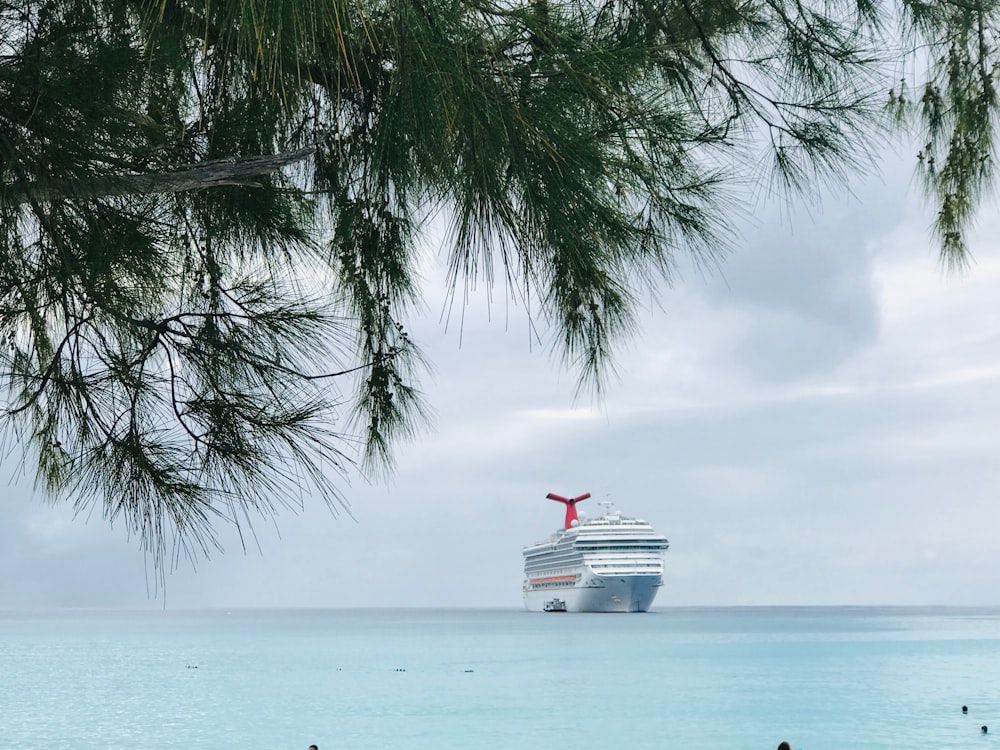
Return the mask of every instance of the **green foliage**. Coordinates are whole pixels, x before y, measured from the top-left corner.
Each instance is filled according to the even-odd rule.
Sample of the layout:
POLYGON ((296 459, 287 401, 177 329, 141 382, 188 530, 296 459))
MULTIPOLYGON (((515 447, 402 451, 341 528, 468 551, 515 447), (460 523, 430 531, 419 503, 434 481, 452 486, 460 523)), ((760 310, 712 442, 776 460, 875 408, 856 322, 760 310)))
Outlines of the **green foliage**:
POLYGON ((901 122, 923 122, 928 144, 921 155, 930 190, 942 204, 938 227, 947 260, 965 258, 964 231, 992 176, 993 3, 903 2, 891 10, 871 0, 506 0, 252 1, 246 0, 9 0, 0 4, 0 327, 7 424, 33 461, 45 490, 125 524, 162 565, 171 549, 195 558, 213 549, 216 523, 247 523, 315 494, 338 506, 340 480, 356 461, 369 473, 391 466, 391 447, 427 421, 416 379, 426 366, 405 322, 422 297, 415 271, 427 218, 442 215, 451 222, 450 292, 496 283, 551 328, 554 348, 580 375, 579 388, 601 390, 616 344, 633 330, 636 298, 669 278, 679 252, 710 262, 726 249, 739 191, 764 176, 780 189, 807 190, 823 180, 843 180, 872 159, 882 130, 888 13, 898 11, 931 60, 919 104, 892 90, 890 108, 901 122))
POLYGON ((890 97, 906 121, 919 125, 924 145, 918 155, 920 171, 928 193, 938 204, 938 212, 934 226, 945 263, 955 267, 963 266, 969 257, 965 234, 982 200, 992 191, 995 155, 994 134, 998 109, 996 82, 1000 60, 997 56, 997 46, 1000 41, 1000 4, 991 0, 936 0, 932 3, 903 0, 908 37, 926 63, 926 77, 913 84, 920 99, 901 107, 898 93, 890 97))

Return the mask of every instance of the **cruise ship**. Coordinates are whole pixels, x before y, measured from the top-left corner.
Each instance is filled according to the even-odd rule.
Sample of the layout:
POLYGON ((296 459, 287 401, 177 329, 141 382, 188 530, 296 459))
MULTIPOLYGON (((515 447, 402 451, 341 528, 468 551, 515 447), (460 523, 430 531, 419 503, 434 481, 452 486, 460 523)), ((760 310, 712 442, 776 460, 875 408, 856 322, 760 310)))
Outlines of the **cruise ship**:
POLYGON ((547 540, 524 548, 525 578, 523 585, 524 602, 527 610, 554 612, 647 612, 661 585, 665 551, 669 548, 669 540, 655 532, 646 521, 622 516, 608 503, 600 503, 604 507, 599 517, 579 519, 575 505, 590 497, 590 492, 570 499, 551 493, 546 498, 565 504, 565 526, 547 540))

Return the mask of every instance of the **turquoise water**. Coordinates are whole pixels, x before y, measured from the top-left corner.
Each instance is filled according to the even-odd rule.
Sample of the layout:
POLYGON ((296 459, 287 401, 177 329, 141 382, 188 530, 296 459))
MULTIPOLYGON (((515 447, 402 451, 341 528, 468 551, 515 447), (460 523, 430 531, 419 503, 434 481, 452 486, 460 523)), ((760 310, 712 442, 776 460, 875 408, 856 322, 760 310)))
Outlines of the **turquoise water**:
POLYGON ((785 738, 798 750, 1000 748, 1000 609, 816 608, 664 609, 641 615, 535 614, 512 610, 353 610, 193 612, 0 612, 0 747, 84 750, 131 747, 229 750, 304 750, 312 742, 324 750, 509 750, 513 749, 598 750, 622 749, 772 750, 785 738))

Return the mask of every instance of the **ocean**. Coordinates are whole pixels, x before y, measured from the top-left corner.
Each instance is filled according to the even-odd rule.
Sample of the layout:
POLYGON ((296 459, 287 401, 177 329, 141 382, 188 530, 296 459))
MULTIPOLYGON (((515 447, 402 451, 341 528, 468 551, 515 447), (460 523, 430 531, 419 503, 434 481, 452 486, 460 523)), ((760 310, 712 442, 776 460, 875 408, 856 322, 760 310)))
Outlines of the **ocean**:
POLYGON ((91 750, 118 748, 197 750, 304 750, 313 743, 326 750, 773 750, 785 739, 797 750, 1000 748, 1000 608, 668 608, 644 614, 543 614, 512 610, 443 610, 23 611, 0 612, 0 749, 91 750))

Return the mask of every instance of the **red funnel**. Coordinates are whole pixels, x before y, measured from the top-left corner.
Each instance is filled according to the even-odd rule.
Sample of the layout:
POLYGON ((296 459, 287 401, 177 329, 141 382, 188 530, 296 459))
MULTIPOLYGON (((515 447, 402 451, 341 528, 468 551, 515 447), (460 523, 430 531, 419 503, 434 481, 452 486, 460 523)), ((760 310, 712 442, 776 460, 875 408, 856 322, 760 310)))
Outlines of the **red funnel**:
POLYGON ((590 497, 590 493, 588 492, 574 498, 568 498, 557 495, 553 493, 549 493, 546 497, 549 499, 564 503, 566 505, 565 528, 568 529, 572 527, 573 522, 578 522, 578 516, 575 508, 575 504, 590 497))

